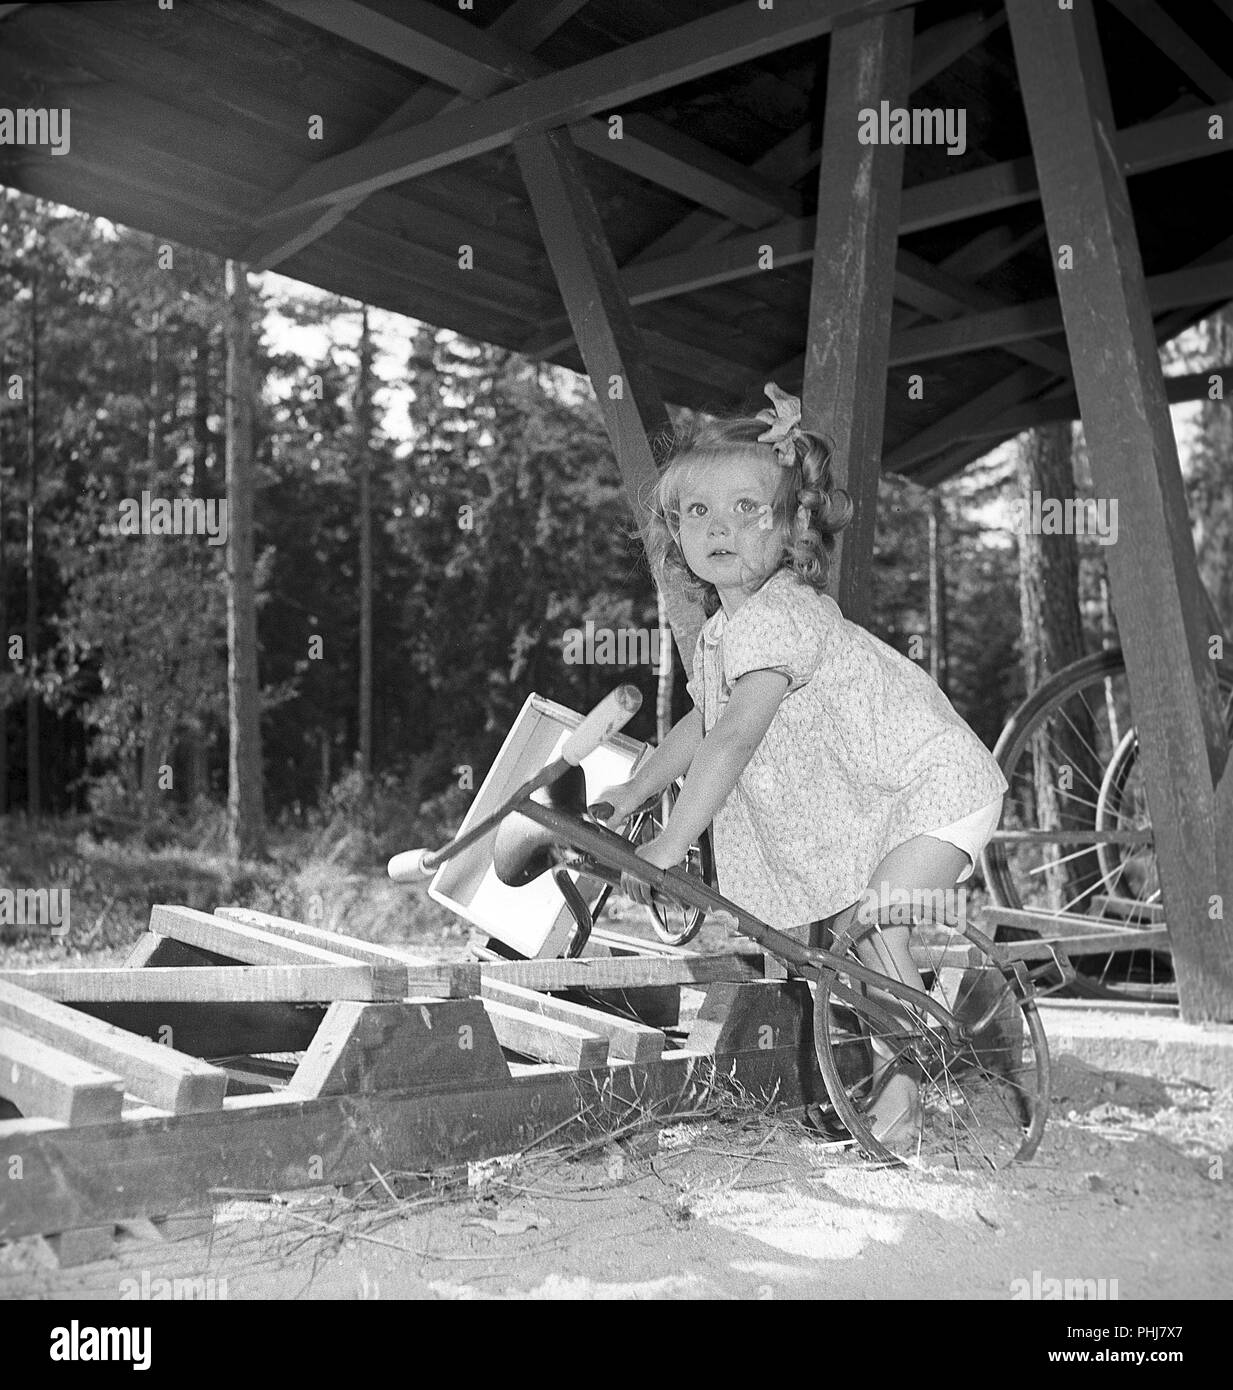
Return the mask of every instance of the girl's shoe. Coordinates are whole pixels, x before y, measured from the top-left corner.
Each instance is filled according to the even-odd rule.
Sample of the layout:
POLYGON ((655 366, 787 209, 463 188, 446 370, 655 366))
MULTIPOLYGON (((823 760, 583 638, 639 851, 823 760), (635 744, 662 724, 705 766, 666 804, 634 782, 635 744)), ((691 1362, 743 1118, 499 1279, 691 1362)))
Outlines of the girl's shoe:
POLYGON ((867 1111, 874 1140, 897 1149, 919 1143, 923 1126, 923 1111, 919 1073, 913 1068, 904 1064, 895 1064, 886 1068, 870 1100, 867 1111))

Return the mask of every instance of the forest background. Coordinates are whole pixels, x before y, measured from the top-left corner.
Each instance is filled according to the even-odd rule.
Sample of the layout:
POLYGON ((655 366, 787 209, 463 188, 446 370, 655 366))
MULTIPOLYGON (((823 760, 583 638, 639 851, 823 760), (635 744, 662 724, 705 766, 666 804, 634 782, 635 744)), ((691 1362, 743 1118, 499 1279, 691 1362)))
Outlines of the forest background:
MULTIPOLYGON (((209 908, 235 901, 379 939, 461 941, 462 924, 425 897, 384 881, 384 859, 407 846, 441 841, 458 823, 530 691, 584 711, 622 680, 637 683, 646 698, 628 733, 657 738, 655 669, 566 661, 570 629, 655 629, 658 602, 590 384, 572 373, 272 276, 254 277, 251 301, 256 637, 260 707, 260 831, 239 854, 229 830, 225 547, 198 535, 132 536, 121 523, 125 499, 225 498, 227 296, 218 259, 6 190, 0 208, 0 801, 0 885, 70 889, 73 929, 56 942, 42 929, 0 924, 9 960, 123 956, 156 900, 209 908)), ((1040 571, 1023 559, 1010 505, 1040 477, 1073 476, 1076 495, 1092 492, 1080 430, 1064 426, 1020 437, 929 492, 893 475, 881 480, 871 630, 932 673, 960 713, 991 748, 1014 706, 1050 670, 1044 629, 1067 630, 1088 651, 1117 640, 1102 547, 1094 538, 1060 537, 1079 579, 1074 594, 1031 593, 1040 571)), ((1233 623, 1233 429, 1225 401, 1174 408, 1201 572, 1227 631, 1233 623)), ((1198 371, 1233 359, 1233 321, 1222 315, 1199 325, 1163 349, 1166 371, 1198 371)), ((672 717, 688 705, 677 657, 672 717)))

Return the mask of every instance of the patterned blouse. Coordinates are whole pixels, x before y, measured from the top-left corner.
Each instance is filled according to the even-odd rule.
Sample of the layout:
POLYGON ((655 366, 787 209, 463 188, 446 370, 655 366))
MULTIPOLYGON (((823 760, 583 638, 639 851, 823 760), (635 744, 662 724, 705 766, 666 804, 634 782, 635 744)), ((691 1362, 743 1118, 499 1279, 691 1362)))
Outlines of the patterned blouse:
POLYGON ((1003 795, 1008 785, 992 756, 924 670, 844 616, 835 600, 811 588, 788 567, 775 572, 729 619, 721 607, 700 631, 688 690, 708 732, 720 718, 736 679, 749 671, 774 668, 789 676, 790 685, 767 731, 712 825, 720 892, 773 927, 786 930, 833 914, 860 898, 881 858, 902 842, 970 815, 1003 795))

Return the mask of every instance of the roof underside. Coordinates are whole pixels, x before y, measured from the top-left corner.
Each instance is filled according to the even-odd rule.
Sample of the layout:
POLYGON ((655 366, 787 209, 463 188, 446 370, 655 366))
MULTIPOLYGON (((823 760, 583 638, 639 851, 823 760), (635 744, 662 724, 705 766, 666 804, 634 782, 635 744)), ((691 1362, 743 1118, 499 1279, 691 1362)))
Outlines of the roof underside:
MULTIPOLYGON (((71 110, 71 150, 63 157, 38 147, 0 146, 0 181, 139 229, 280 272, 369 303, 584 371, 509 141, 456 157, 354 199, 271 218, 270 209, 313 166, 432 119, 455 122, 461 147, 486 101, 719 12, 706 0, 486 0, 466 14, 451 0, 180 0, 167 12, 144 0, 104 3, 0 6, 0 79, 6 104, 71 110), (459 269, 460 245, 473 246, 474 269, 459 269), (322 117, 322 139, 309 139, 310 117, 322 117)), ((825 34, 687 81, 667 83, 567 122, 665 400, 706 410, 753 404, 767 378, 798 388, 806 336, 829 38, 825 34), (624 139, 609 139, 609 116, 623 116, 624 139), (774 269, 758 268, 761 245, 774 247, 774 269)), ((1034 419, 1066 414, 1071 387, 1050 258, 1008 28, 998 0, 916 5, 912 106, 964 111, 966 150, 907 146, 883 464, 926 482, 937 481, 1034 419), (910 398, 908 376, 923 376, 924 399, 910 398)), ((1233 54, 1233 17, 1223 0, 1197 0, 1166 15, 1155 0, 1102 0, 1097 15, 1119 139, 1159 336, 1165 339, 1233 296, 1233 201, 1213 193, 1228 184, 1228 141, 1210 140, 1206 121, 1215 108, 1233 121, 1233 83, 1211 55, 1233 54)))

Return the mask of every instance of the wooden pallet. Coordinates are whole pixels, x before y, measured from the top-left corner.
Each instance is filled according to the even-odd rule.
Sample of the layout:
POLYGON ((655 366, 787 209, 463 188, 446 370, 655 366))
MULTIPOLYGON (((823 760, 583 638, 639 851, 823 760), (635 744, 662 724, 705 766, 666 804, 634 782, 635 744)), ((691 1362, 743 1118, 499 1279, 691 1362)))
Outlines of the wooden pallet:
POLYGON ((99 1258, 120 1234, 164 1235, 174 1218, 200 1223, 223 1194, 351 1184, 379 1170, 422 1171, 522 1149, 553 1130, 555 1142, 594 1125, 628 1119, 631 1105, 660 1116, 706 1105, 717 1075, 731 1076, 751 1093, 799 1105, 824 1095, 811 1044, 811 1000, 802 980, 766 980, 764 956, 754 948, 705 956, 597 931, 586 959, 442 963, 268 914, 226 908, 211 915, 183 907, 156 906, 147 931, 120 969, 0 971, 0 1105, 21 1113, 0 1123, 0 1240, 45 1234, 63 1263, 99 1258), (682 986, 703 991, 702 1007, 688 1030, 678 1027, 682 986))

